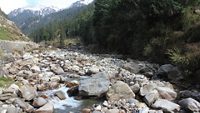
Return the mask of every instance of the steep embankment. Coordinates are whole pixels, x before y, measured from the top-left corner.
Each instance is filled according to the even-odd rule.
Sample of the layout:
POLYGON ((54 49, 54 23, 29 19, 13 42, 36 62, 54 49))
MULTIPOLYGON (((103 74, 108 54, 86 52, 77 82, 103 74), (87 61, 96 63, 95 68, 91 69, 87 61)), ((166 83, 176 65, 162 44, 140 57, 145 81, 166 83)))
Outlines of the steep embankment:
POLYGON ((0 10, 0 40, 29 40, 18 28, 14 23, 14 22, 11 21, 7 19, 6 15, 0 10))
POLYGON ((0 9, 0 65, 4 63, 6 61, 11 61, 13 57, 12 58, 13 54, 11 53, 17 53, 15 52, 23 53, 24 51, 29 49, 32 48, 38 47, 38 45, 30 41, 29 38, 24 35, 13 22, 7 19, 7 15, 2 11, 0 9))

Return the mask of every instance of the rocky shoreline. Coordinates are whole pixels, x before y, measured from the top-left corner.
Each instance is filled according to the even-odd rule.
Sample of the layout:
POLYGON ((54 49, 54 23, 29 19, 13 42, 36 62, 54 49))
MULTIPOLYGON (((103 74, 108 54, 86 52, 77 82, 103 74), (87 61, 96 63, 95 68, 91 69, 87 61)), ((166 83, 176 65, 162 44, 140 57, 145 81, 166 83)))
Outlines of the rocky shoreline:
MULTIPOLYGON (((164 81, 164 80, 176 82, 182 79, 181 73, 177 68, 170 64, 168 64, 161 66, 141 61, 125 60, 109 57, 103 57, 99 55, 87 54, 72 51, 56 49, 35 49, 30 52, 25 52, 22 56, 17 56, 16 60, 4 65, 3 69, 5 76, 14 79, 14 82, 8 87, 0 89, 0 113, 51 113, 55 112, 55 103, 50 99, 56 98, 58 103, 64 100, 71 99, 79 101, 90 98, 103 100, 103 101, 84 108, 74 112, 77 113, 81 112, 84 113, 169 113, 177 113, 200 112, 200 94, 198 91, 184 90, 179 89, 169 82, 164 81), (50 95, 41 92, 58 89, 50 95), (65 90, 57 90, 64 87, 69 89, 65 90)), ((75 111, 69 111, 71 113, 75 111)))

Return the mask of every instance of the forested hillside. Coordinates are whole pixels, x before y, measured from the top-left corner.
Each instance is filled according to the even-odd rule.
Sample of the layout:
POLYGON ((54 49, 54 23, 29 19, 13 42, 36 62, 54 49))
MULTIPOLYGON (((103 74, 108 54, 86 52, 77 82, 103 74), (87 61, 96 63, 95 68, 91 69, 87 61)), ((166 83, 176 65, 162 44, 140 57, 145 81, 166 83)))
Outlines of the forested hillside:
POLYGON ((32 37, 34 41, 39 42, 45 40, 43 41, 47 41, 57 39, 61 39, 68 37, 73 37, 80 36, 81 33, 86 33, 86 31, 80 31, 84 29, 82 29, 83 24, 85 24, 88 20, 93 14, 94 5, 92 4, 91 4, 87 6, 83 4, 80 4, 80 2, 76 2, 69 8, 47 16, 44 18, 50 18, 51 20, 48 25, 44 25, 40 28, 36 30, 30 34, 30 37, 32 37))
MULTIPOLYGON (((71 5, 71 7, 40 17, 35 21, 25 22, 26 29, 29 33, 29 37, 36 42, 14 41, 26 38, 12 21, 8 20, 6 15, 0 10, 0 88, 0 104, 0 113, 102 113, 200 113, 200 11, 200 0, 86 0, 54 1, 50 0, 43 5, 48 5, 51 1, 51 5, 60 4, 66 7, 71 5), (1 39, 10 40, 12 41, 5 41, 1 39)), ((35 7, 42 3, 40 1, 28 4, 32 6, 34 3, 35 7)), ((28 13, 24 17, 29 19, 28 13)), ((0 6, 4 6, 1 1, 0 6)), ((58 5, 61 10, 63 8, 58 5)), ((17 15, 17 12, 12 14, 17 15)))
POLYGON ((74 37, 81 37, 82 41, 87 45, 95 45, 91 47, 95 47, 104 52, 111 52, 129 55, 134 58, 138 59, 147 59, 154 62, 163 63, 172 62, 178 65, 188 72, 197 72, 200 66, 200 54, 199 49, 200 43, 199 32, 198 32, 200 28, 199 24, 200 20, 200 15, 199 0, 188 1, 172 0, 141 0, 137 1, 129 0, 95 0, 94 2, 85 7, 79 12, 75 14, 69 19, 64 19, 59 22, 54 22, 49 24, 41 29, 38 30, 31 35, 34 39, 36 41, 59 39, 62 40, 65 38, 74 37))

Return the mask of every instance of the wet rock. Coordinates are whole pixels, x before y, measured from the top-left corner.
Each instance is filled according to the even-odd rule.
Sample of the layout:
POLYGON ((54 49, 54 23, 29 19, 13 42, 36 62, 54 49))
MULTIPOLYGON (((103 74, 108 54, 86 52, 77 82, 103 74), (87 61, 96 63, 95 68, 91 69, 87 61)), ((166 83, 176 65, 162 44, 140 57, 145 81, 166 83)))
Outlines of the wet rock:
POLYGON ((182 105, 180 106, 187 110, 194 112, 200 112, 200 103, 197 101, 191 98, 186 98, 188 99, 181 99, 183 100, 179 101, 179 105, 182 105))
POLYGON ((162 65, 158 70, 157 74, 156 74, 158 77, 166 79, 167 77, 167 79, 175 81, 178 80, 182 79, 183 77, 179 69, 176 67, 170 64, 164 64, 166 65, 162 65))
POLYGON ((46 104, 47 102, 47 100, 41 97, 37 97, 39 98, 35 98, 32 105, 35 107, 40 107, 46 104))
POLYGON ((57 91, 57 93, 56 91, 54 95, 56 96, 61 100, 65 100, 66 98, 65 93, 61 91, 57 91))
POLYGON ((106 73, 100 72, 102 73, 98 73, 92 76, 93 77, 81 78, 80 82, 79 91, 81 96, 99 96, 97 97, 101 96, 108 91, 108 90, 110 83, 108 76, 106 73))
POLYGON ((67 92, 70 97, 73 96, 78 96, 79 94, 79 87, 77 86, 73 87, 71 87, 67 92))
POLYGON ((53 113, 54 109, 53 104, 49 103, 46 104, 35 111, 35 113, 53 113))
POLYGON ((22 96, 24 99, 29 101, 35 98, 37 95, 36 89, 33 87, 28 85, 24 85, 20 87, 20 91, 22 95, 22 96))
POLYGON ((134 98, 135 96, 135 95, 132 91, 130 87, 128 86, 129 85, 121 81, 118 81, 110 87, 107 93, 107 99, 109 100, 113 100, 117 101, 121 99, 127 99, 134 98))
POLYGON ((69 88, 74 87, 79 85, 79 82, 75 80, 74 80, 70 82, 66 82, 65 84, 67 88, 68 86, 69 88))
POLYGON ((52 64, 50 67, 53 72, 58 75, 60 75, 64 73, 64 71, 60 66, 56 64, 52 64))
POLYGON ((161 109, 168 112, 176 112, 180 111, 180 106, 179 105, 167 100, 163 99, 158 99, 152 106, 152 107, 157 109, 161 109))

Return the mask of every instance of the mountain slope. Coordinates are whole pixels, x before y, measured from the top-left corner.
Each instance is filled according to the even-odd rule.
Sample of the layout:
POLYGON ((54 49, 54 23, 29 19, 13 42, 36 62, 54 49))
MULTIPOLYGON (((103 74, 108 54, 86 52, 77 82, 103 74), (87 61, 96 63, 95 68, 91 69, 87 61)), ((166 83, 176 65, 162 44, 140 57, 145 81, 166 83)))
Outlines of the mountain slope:
POLYGON ((58 22, 63 20, 64 19, 69 18, 69 19, 73 16, 80 12, 86 5, 82 1, 78 1, 74 3, 69 8, 57 11, 55 8, 48 7, 38 10, 33 10, 29 8, 30 9, 22 9, 24 8, 17 9, 13 11, 9 14, 8 15, 9 19, 15 22, 18 27, 22 30, 22 32, 28 35, 29 35, 34 31, 54 21, 58 22))
POLYGON ((30 37, 36 42, 45 41, 59 40, 63 40, 68 37, 69 38, 79 37, 81 35, 85 32, 89 31, 90 29, 84 27, 88 20, 93 15, 94 7, 94 3, 91 3, 87 5, 81 4, 80 2, 76 2, 69 8, 47 16, 46 18, 51 18, 52 21, 38 29, 32 32, 29 36, 30 37), (86 29, 87 31, 85 31, 86 29))
POLYGON ((0 10, 0 39, 3 40, 28 40, 28 39, 18 28, 14 23, 14 22, 11 21, 6 18, 7 17, 4 12, 0 10))
MULTIPOLYGON (((50 7, 45 7, 45 8, 38 10, 25 9, 21 8, 15 10, 11 12, 8 16, 10 20, 14 21, 19 28, 26 34, 30 34, 29 33, 31 30, 36 28, 41 19, 45 17, 45 16, 50 14, 56 12, 56 10, 50 7)), ((46 21, 48 21, 47 19, 46 21)))

